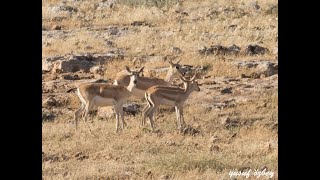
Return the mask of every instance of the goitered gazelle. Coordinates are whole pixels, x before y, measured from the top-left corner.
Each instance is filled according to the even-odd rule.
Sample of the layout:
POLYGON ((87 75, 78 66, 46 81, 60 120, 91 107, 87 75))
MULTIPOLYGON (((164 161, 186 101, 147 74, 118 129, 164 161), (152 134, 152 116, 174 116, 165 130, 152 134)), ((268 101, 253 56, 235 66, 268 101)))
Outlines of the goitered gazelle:
MULTIPOLYGON (((165 79, 156 78, 152 77, 141 77, 143 76, 138 77, 138 82, 136 86, 132 91, 133 95, 137 97, 144 98, 144 95, 147 89, 151 87, 156 85, 171 86, 171 83, 176 76, 183 75, 185 74, 185 71, 182 69, 180 63, 179 65, 180 60, 175 63, 171 62, 173 61, 168 61, 170 65, 169 69, 165 78, 165 79)), ((129 76, 126 71, 122 71, 117 74, 114 83, 116 85, 128 86, 130 80, 129 76)))
POLYGON ((129 67, 126 66, 127 73, 129 74, 130 80, 129 84, 126 86, 117 85, 113 85, 101 83, 88 83, 80 85, 78 88, 74 88, 67 91, 67 92, 71 92, 73 90, 77 89, 76 93, 81 101, 81 105, 79 109, 75 111, 74 115, 74 119, 76 126, 76 130, 78 125, 78 119, 81 114, 84 113, 83 119, 86 120, 89 112, 92 108, 94 106, 102 107, 107 106, 113 106, 115 111, 116 117, 116 133, 119 129, 119 115, 122 121, 122 129, 126 124, 124 118, 123 105, 132 94, 132 90, 135 88, 138 81, 138 76, 143 71, 143 67, 137 71, 131 71, 129 67))
POLYGON ((180 76, 185 85, 185 89, 171 87, 161 86, 154 86, 148 89, 145 94, 145 98, 147 101, 147 106, 143 109, 141 122, 141 126, 145 125, 145 121, 146 117, 148 117, 150 121, 151 128, 154 130, 154 113, 160 105, 173 106, 174 106, 176 111, 177 121, 178 128, 180 128, 185 124, 183 116, 183 105, 189 96, 193 91, 200 91, 200 89, 196 80, 195 79, 196 75, 194 75, 190 80, 186 80, 185 78, 180 76))

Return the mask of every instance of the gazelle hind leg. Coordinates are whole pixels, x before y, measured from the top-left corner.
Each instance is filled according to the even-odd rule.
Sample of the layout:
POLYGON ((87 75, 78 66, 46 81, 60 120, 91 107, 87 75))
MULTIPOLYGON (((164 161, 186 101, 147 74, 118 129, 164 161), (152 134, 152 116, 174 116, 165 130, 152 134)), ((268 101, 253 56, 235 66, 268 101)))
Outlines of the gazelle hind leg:
POLYGON ((154 112, 157 110, 158 106, 151 106, 151 108, 149 110, 148 116, 149 118, 151 127, 154 132, 154 112))
POLYGON ((148 115, 150 107, 149 102, 144 108, 142 111, 142 119, 141 120, 140 127, 144 126, 146 121, 146 118, 148 115))
POLYGON ((83 102, 80 107, 80 108, 75 111, 74 116, 75 126, 77 130, 78 127, 78 120, 81 113, 83 113, 85 106, 85 105, 83 102))
POLYGON ((85 107, 85 110, 83 118, 85 122, 87 120, 89 113, 91 110, 93 106, 93 103, 92 102, 88 102, 85 107))

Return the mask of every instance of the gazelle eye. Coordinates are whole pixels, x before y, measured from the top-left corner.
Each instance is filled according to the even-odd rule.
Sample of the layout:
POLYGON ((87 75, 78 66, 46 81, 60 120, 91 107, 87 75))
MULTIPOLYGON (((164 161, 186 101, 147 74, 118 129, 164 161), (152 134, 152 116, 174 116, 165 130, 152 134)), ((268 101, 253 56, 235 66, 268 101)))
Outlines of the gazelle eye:
POLYGON ((176 69, 178 69, 180 68, 176 66, 176 69))

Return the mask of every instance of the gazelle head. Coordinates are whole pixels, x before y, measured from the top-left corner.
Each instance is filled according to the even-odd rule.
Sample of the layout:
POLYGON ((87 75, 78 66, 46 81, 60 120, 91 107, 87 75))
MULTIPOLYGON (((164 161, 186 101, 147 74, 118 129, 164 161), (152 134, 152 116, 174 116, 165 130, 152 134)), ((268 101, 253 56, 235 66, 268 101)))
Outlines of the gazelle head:
POLYGON ((187 89, 191 91, 200 91, 199 85, 197 81, 198 80, 195 80, 197 74, 195 74, 190 80, 186 80, 183 76, 180 76, 180 78, 184 83, 185 88, 187 91, 187 89))
POLYGON ((130 89, 131 89, 135 87, 136 87, 137 81, 138 83, 138 78, 142 72, 144 68, 145 67, 140 68, 138 71, 134 71, 130 70, 131 69, 127 66, 126 65, 126 69, 130 77, 130 82, 128 87, 130 87, 130 89))
POLYGON ((171 60, 167 61, 169 62, 170 66, 169 70, 173 77, 174 76, 183 75, 184 77, 185 73, 185 70, 180 67, 182 66, 178 63, 182 60, 181 59, 179 60, 175 63, 174 64, 171 60))

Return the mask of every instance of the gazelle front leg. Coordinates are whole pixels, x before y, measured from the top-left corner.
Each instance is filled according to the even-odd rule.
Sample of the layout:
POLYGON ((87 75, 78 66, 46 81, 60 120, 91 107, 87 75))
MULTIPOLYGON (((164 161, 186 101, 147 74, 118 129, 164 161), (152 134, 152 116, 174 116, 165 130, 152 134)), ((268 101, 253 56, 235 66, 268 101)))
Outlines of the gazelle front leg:
POLYGON ((124 120, 124 115, 123 106, 121 103, 119 106, 118 104, 119 114, 120 115, 122 122, 122 128, 123 130, 126 125, 127 125, 125 121, 124 120))
POLYGON ((114 107, 116 118, 116 134, 118 132, 119 128, 119 110, 117 106, 115 104, 114 107))
POLYGON ((177 121, 176 123, 178 128, 182 127, 181 126, 180 117, 179 109, 176 105, 175 108, 175 109, 177 121))
POLYGON ((180 121, 180 128, 181 128, 185 125, 183 113, 183 107, 181 106, 178 107, 179 111, 179 113, 180 119, 179 117, 180 121))

